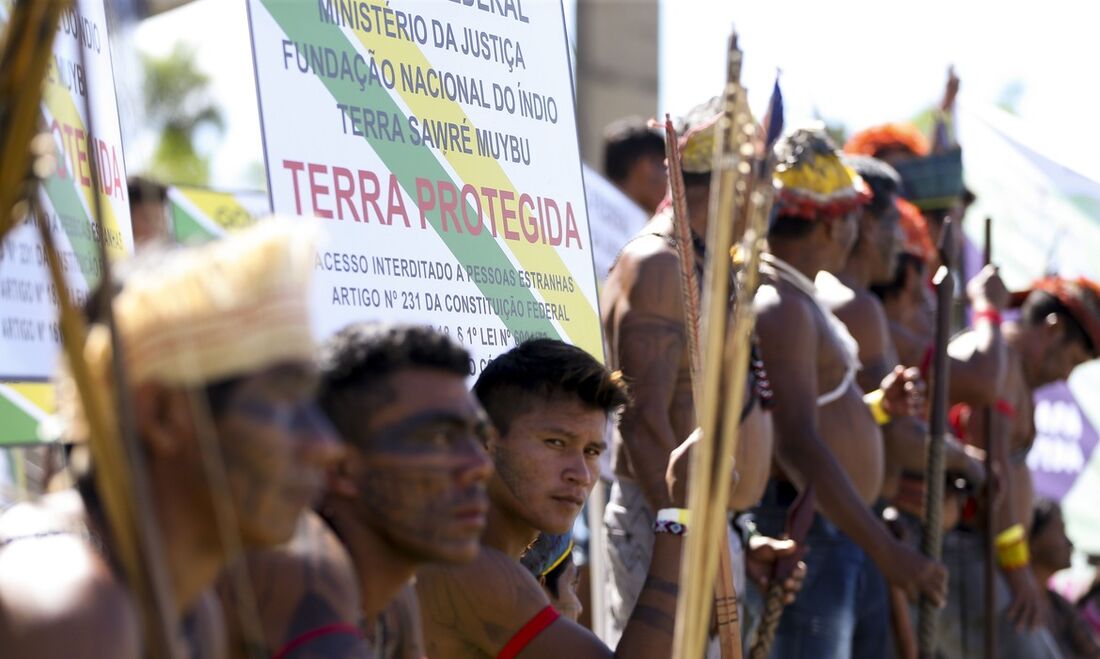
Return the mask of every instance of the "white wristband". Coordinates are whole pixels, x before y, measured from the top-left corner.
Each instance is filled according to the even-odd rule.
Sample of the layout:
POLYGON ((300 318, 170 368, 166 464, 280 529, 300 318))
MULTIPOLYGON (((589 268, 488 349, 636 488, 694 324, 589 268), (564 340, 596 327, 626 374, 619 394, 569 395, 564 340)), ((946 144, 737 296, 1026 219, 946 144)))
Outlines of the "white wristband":
POLYGON ((662 522, 667 521, 674 522, 688 527, 690 520, 690 510, 683 508, 665 508, 658 510, 655 521, 662 522))

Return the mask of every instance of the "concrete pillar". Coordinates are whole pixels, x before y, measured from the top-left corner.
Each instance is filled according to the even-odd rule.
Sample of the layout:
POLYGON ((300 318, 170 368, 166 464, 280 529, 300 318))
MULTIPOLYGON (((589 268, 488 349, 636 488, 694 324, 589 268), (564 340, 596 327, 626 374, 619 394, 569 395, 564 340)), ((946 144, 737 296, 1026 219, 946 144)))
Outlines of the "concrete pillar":
POLYGON ((636 115, 646 118, 655 116, 658 100, 658 36, 659 14, 658 0, 578 0, 576 14, 576 75, 579 133, 582 158, 597 170, 602 170, 602 131, 607 124, 620 117, 636 115))

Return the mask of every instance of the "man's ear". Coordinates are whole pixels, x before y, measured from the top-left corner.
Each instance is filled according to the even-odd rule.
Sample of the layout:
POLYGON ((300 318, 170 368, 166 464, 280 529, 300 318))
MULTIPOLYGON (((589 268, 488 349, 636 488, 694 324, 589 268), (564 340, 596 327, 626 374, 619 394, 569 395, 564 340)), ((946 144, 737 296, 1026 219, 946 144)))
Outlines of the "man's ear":
POLYGON ((350 448, 328 473, 328 496, 332 497, 353 499, 359 497, 358 474, 360 473, 359 464, 360 459, 354 448, 350 448))
MULTIPOLYGON (((195 434, 194 411, 190 397, 198 394, 181 389, 150 382, 138 385, 133 388, 133 412, 138 436, 142 438, 149 451, 165 455, 175 455, 191 442, 195 434)), ((194 401, 204 405, 206 401, 194 401)))

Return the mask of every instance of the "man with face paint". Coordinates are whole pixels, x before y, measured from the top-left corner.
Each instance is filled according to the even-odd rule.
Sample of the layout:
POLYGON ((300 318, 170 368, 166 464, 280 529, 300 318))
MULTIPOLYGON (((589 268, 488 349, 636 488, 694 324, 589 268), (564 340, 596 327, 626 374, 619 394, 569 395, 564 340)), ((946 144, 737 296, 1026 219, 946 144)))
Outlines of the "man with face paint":
POLYGON ((813 279, 822 271, 839 272, 856 242, 860 207, 867 197, 859 176, 844 164, 822 128, 795 130, 777 143, 775 214, 768 231, 768 251, 762 257, 762 282, 755 299, 761 352, 774 386, 775 416, 777 473, 756 512, 759 528, 768 535, 783 532, 787 510, 800 488, 813 483, 819 509, 808 537, 807 571, 811 577, 799 598, 783 612, 772 653, 776 657, 883 657, 887 651, 886 597, 880 573, 912 597, 922 593, 941 603, 945 596, 946 570, 893 538, 869 507, 881 494, 884 469, 882 436, 856 380, 859 369, 858 346, 843 325, 821 301, 813 279))
POLYGON ((253 553, 247 563, 253 589, 258 595, 263 637, 248 638, 231 619, 227 622, 236 633, 235 652, 244 658, 251 647, 266 656, 346 658, 375 657, 423 658, 419 613, 411 583, 418 570, 429 563, 460 564, 475 559, 489 506, 486 488, 492 466, 482 444, 491 426, 466 384, 470 354, 445 336, 428 327, 362 323, 344 328, 322 346, 320 403, 342 437, 348 453, 333 474, 317 516, 304 519, 293 542, 277 550, 253 553))
MULTIPOLYGON (((473 563, 460 566, 432 566, 419 572, 417 586, 429 656, 456 658, 490 657, 534 659, 608 657, 670 657, 677 597, 683 525, 657 532, 647 580, 630 621, 614 653, 586 629, 558 613, 538 581, 519 561, 541 532, 561 535, 570 529, 599 474, 599 457, 606 450, 609 427, 628 399, 619 374, 613 373, 582 350, 553 339, 530 340, 493 360, 480 375, 474 390, 498 430, 485 442, 496 470, 489 486, 491 509, 480 555, 473 563)), ((668 469, 667 499, 682 509, 686 498, 686 471, 690 453, 687 442, 673 452, 668 469)))
MULTIPOLYGON (((289 540, 302 512, 320 495, 325 473, 341 455, 330 427, 315 405, 316 373, 308 312, 308 275, 314 264, 312 240, 297 228, 272 221, 203 247, 148 252, 115 269, 114 319, 126 374, 131 407, 154 523, 147 531, 160 541, 173 607, 181 615, 167 621, 177 657, 221 657, 224 646, 221 613, 212 588, 219 572, 237 558, 237 548, 270 547, 289 540)), ((5 657, 135 659, 149 655, 142 638, 142 619, 138 602, 119 570, 118 556, 94 479, 97 463, 86 456, 87 424, 71 378, 60 377, 59 408, 67 440, 72 441, 78 487, 8 511, 0 522, 0 646, 5 657)), ((112 341, 104 319, 93 313, 82 353, 96 387, 114 393, 112 341)))

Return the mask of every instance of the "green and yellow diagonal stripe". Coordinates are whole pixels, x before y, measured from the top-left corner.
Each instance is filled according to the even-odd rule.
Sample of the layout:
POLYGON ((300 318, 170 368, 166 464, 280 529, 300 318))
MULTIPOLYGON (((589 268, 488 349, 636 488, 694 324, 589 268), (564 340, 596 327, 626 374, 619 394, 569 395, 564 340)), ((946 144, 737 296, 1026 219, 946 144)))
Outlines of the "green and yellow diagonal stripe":
MULTIPOLYGON (((439 153, 426 147, 397 143, 367 133, 364 137, 386 168, 396 176, 400 185, 411 198, 416 199, 415 183, 418 177, 451 183, 459 190, 466 181, 516 193, 517 187, 500 164, 490 158, 453 151, 439 153)), ((386 38, 375 33, 355 32, 356 44, 341 27, 318 21, 318 3, 287 2, 283 0, 259 0, 259 4, 269 13, 289 40, 298 43, 323 44, 338 51, 379 52, 392 60, 426 68, 432 65, 415 42, 386 38)), ((486 231, 476 234, 441 231, 438 222, 430 222, 436 233, 459 263, 485 265, 507 270, 513 268, 513 260, 521 268, 562 276, 592 277, 592 272, 572 273, 553 246, 542 244, 497 240, 486 231)), ((402 91, 397 87, 390 91, 379 85, 368 85, 363 89, 352 80, 318 76, 319 80, 336 103, 354 107, 371 107, 378 114, 429 116, 437 120, 475 127, 460 103, 402 91)), ((557 321, 560 333, 551 320, 529 317, 500 318, 511 332, 538 333, 567 340, 599 356, 603 355, 599 321, 594 301, 587 298, 583 286, 575 286, 572 292, 543 290, 539 293, 546 302, 566 306, 570 318, 557 321)), ((478 282, 477 287, 485 297, 512 297, 522 304, 538 300, 531 290, 478 282)), ((257 40, 257 58, 263 58, 262 44, 257 40)), ((379 1, 367 5, 383 6, 379 1)))

